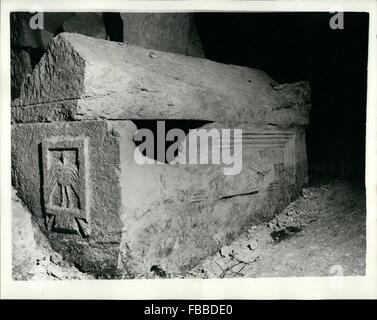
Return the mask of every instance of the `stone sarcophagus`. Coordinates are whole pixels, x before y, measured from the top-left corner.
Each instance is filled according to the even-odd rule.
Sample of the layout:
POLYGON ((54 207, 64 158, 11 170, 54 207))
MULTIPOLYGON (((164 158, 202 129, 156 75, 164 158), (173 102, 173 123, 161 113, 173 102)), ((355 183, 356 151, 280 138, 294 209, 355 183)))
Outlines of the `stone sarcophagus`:
POLYGON ((76 34, 62 33, 51 41, 46 54, 23 84, 19 98, 12 103, 12 182, 40 228, 47 236, 53 248, 82 270, 104 277, 146 277, 153 266, 158 266, 172 276, 183 274, 205 257, 233 239, 248 226, 268 220, 285 207, 300 191, 307 178, 305 135, 310 105, 310 89, 306 82, 280 85, 261 71, 237 66, 226 65, 202 59, 141 48, 124 44, 94 39, 76 34), (240 160, 238 169, 229 174, 231 163, 223 160, 237 154, 240 160), (144 129, 152 133, 152 154, 145 148, 148 135, 140 136, 144 129), (202 135, 192 139, 193 129, 202 132, 209 142, 207 149, 202 148, 202 135), (178 151, 168 153, 174 143, 178 151), (185 132, 180 140, 178 132, 185 132), (193 149, 195 158, 189 158, 193 149))

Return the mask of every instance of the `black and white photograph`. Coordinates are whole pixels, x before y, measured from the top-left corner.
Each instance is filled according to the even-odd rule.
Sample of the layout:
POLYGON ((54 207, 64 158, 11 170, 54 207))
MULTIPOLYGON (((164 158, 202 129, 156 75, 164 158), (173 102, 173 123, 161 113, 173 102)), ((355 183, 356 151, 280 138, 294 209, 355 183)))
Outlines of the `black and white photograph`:
POLYGON ((376 184, 370 189, 367 182, 376 172, 367 168, 367 119, 376 112, 366 112, 377 103, 371 100, 372 63, 376 57, 370 55, 370 32, 376 21, 367 10, 335 10, 330 1, 327 10, 285 10, 200 10, 125 10, 115 7, 111 10, 50 9, 38 4, 9 12, 8 74, 1 76, 9 81, 3 94, 9 96, 9 105, 0 105, 7 113, 10 165, 8 182, 1 181, 8 191, 10 207, 8 211, 11 279, 14 283, 49 281, 50 285, 88 280, 106 284, 109 280, 194 280, 218 279, 217 287, 227 280, 329 278, 341 285, 344 279, 364 279, 367 275, 368 235, 375 234, 375 209, 370 212, 367 201, 376 195, 376 184))

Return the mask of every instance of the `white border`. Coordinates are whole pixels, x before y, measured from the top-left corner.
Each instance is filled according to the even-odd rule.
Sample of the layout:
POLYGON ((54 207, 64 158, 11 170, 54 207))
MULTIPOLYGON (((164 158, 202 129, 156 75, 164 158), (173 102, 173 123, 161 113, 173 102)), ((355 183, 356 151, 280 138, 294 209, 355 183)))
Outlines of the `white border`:
POLYGON ((1 127, 0 143, 1 149, 0 175, 1 235, 1 298, 74 299, 210 299, 285 299, 362 298, 377 298, 377 207, 376 203, 377 181, 376 157, 377 153, 376 72, 376 22, 377 2, 373 0, 355 1, 294 1, 138 1, 102 0, 81 1, 73 0, 58 1, 44 0, 35 1, 1 0, 1 97, 0 121, 1 127), (334 277, 324 277, 280 278, 187 280, 179 279, 157 280, 92 280, 42 281, 14 281, 11 277, 11 213, 10 106, 10 46, 9 15, 10 11, 28 11, 35 5, 43 7, 45 11, 133 11, 140 12, 151 11, 155 12, 188 11, 325 11, 356 11, 369 12, 370 17, 368 74, 366 174, 367 198, 367 265, 365 277, 345 277, 341 287, 334 287, 334 277))

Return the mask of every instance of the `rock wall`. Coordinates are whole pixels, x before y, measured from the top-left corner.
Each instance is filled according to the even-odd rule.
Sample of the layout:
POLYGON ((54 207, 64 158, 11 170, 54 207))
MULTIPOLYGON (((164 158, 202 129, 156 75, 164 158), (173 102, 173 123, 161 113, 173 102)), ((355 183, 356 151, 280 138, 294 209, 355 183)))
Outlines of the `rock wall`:
POLYGON ((10 15, 11 27, 11 68, 12 72, 11 77, 11 95, 13 99, 18 97, 22 83, 28 74, 30 74, 35 65, 46 51, 49 42, 55 35, 65 31, 68 32, 78 32, 82 34, 96 38, 103 39, 107 38, 105 27, 101 13, 55 13, 51 12, 43 13, 43 25, 41 29, 37 28, 35 29, 31 28, 30 21, 35 13, 21 12, 14 12, 10 15))
POLYGON ((124 43, 136 45, 146 48, 182 54, 197 57, 204 57, 203 48, 194 23, 193 22, 192 13, 122 13, 124 43))

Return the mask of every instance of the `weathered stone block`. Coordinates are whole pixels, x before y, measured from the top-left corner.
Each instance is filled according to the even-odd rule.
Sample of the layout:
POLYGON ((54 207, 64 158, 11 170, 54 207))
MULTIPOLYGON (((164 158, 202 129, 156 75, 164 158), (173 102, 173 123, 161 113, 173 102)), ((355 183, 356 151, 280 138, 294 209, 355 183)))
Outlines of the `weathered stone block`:
MULTIPOLYGON (((102 276, 142 277, 148 275, 155 266, 172 275, 185 273, 202 259, 233 239, 252 223, 258 223, 269 219, 285 207, 299 192, 307 177, 304 125, 307 125, 310 93, 305 82, 280 86, 261 71, 215 63, 206 60, 154 51, 156 56, 150 57, 151 51, 138 47, 106 42, 79 35, 63 34, 53 40, 48 51, 22 88, 20 97, 12 107, 12 181, 22 199, 28 206, 41 229, 50 240, 52 247, 83 270, 102 276), (224 164, 179 164, 182 154, 178 154, 173 164, 158 162, 148 165, 139 165, 134 158, 145 159, 134 140, 135 134, 143 125, 142 119, 163 119, 186 128, 216 129, 231 128, 243 129, 240 140, 220 135, 221 149, 232 144, 242 143, 242 171, 237 175, 224 175, 224 164)), ((181 143, 192 147, 190 139, 181 143)))
POLYGON ((14 107, 20 106, 34 109, 27 112, 28 118, 24 119, 24 112, 19 112, 17 108, 12 109, 14 122, 39 121, 109 119, 176 119, 216 121, 232 127, 241 123, 268 124, 287 127, 307 125, 310 105, 310 91, 307 83, 303 82, 280 86, 264 72, 254 69, 217 63, 207 60, 163 52, 146 50, 140 47, 95 39, 77 34, 62 33, 53 40, 46 54, 26 82, 21 91, 19 99, 13 103, 14 107), (35 117, 30 117, 31 112, 35 117))
POLYGON ((121 238, 120 217, 121 196, 120 192, 119 173, 120 162, 118 137, 108 131, 106 123, 100 122, 62 123, 13 125, 12 132, 12 180, 21 198, 31 211, 42 231, 46 233, 54 249, 62 253, 67 259, 76 263, 84 270, 104 275, 114 271, 118 261, 119 247, 121 238))
POLYGON ((138 128, 130 121, 84 121, 65 123, 21 124, 13 126, 12 145, 13 182, 21 196, 52 243, 53 247, 84 270, 96 273, 122 271, 132 275, 145 275, 154 264, 174 274, 185 272, 208 254, 214 253, 220 245, 232 239, 248 224, 267 220, 282 209, 297 194, 302 183, 299 176, 305 176, 305 158, 300 159, 295 146, 303 143, 303 132, 293 130, 281 132, 271 128, 244 130, 243 148, 244 152, 242 172, 236 176, 224 176, 221 166, 205 165, 140 165, 134 162, 135 144, 132 139, 138 128))

